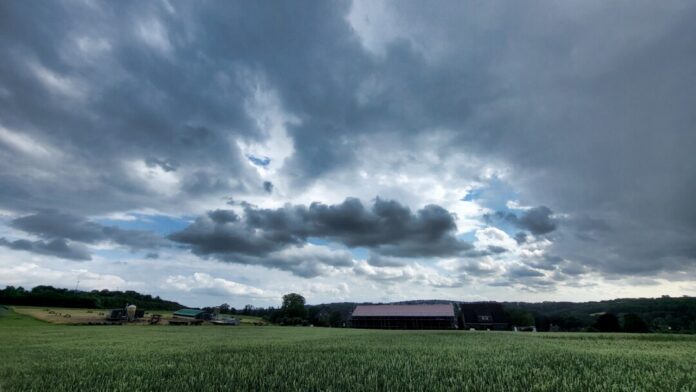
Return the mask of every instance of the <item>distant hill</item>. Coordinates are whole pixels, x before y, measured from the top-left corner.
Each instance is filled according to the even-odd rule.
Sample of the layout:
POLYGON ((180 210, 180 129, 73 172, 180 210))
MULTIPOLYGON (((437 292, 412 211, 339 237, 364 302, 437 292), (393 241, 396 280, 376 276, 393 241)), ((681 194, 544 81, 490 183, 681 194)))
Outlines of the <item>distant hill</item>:
POLYGON ((132 291, 113 291, 105 290, 81 291, 56 288, 49 286, 37 286, 30 290, 19 287, 8 286, 0 292, 0 304, 9 305, 42 306, 107 309, 112 308, 121 308, 129 304, 133 304, 140 308, 158 310, 177 310, 186 307, 178 303, 162 299, 158 296, 153 296, 132 291))
MULTIPOLYGON (((626 315, 636 315, 646 323, 650 331, 696 333, 696 297, 674 297, 665 296, 658 298, 631 298, 586 302, 542 302, 538 303, 516 302, 502 302, 503 307, 511 321, 520 320, 532 320, 539 331, 554 329, 564 331, 578 331, 591 329, 599 315, 606 313, 614 314, 620 319, 626 315)), ((318 325, 323 325, 328 319, 333 320, 330 325, 339 325, 347 320, 356 305, 369 303, 342 302, 307 306, 310 320, 318 325)), ((448 300, 433 299, 390 302, 394 304, 435 304, 467 302, 448 300)))
POLYGON ((537 327, 546 330, 551 325, 560 325, 562 329, 575 330, 592 325, 598 316, 604 313, 610 313, 621 317, 628 314, 638 315, 648 326, 651 330, 665 332, 669 331, 696 332, 696 297, 683 296, 679 297, 662 296, 658 298, 627 298, 601 301, 583 302, 544 302, 538 303, 510 302, 502 303, 506 309, 514 309, 529 312, 535 316, 537 327), (570 321, 570 325, 562 325, 570 321))

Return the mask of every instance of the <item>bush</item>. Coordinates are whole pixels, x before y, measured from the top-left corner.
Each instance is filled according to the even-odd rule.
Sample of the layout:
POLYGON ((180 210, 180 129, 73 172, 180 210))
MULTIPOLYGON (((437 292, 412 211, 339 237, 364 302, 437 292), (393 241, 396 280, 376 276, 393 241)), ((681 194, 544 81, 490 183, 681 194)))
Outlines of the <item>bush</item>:
POLYGON ((615 314, 610 313, 606 313, 599 316, 597 320, 592 326, 601 332, 617 332, 621 331, 621 327, 618 319, 615 314))
POLYGON ((645 333, 650 331, 646 323, 636 314, 632 313, 623 316, 623 331, 631 333, 645 333))

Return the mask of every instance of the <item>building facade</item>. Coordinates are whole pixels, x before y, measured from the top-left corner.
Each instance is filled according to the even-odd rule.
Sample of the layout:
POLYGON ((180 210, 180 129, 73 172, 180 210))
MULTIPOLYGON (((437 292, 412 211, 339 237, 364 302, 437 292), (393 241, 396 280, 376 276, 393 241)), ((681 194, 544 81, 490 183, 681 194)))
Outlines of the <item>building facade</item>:
POLYGON ((492 302, 479 302, 475 303, 459 303, 461 324, 464 329, 491 330, 505 330, 509 327, 507 318, 500 303, 492 302))
POLYGON ((354 310, 349 321, 349 325, 354 328, 391 329, 453 329, 457 327, 453 304, 418 304, 416 305, 358 305, 354 310))

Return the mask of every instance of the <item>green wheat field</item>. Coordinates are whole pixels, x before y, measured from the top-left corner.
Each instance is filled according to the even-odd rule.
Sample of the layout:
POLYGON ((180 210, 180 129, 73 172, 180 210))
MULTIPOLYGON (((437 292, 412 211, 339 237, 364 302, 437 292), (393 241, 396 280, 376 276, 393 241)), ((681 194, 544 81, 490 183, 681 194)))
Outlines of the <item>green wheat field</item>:
POLYGON ((696 391, 696 336, 672 335, 583 334, 446 331, 394 331, 263 326, 222 327, 218 326, 181 327, 165 326, 74 326, 49 324, 7 310, 0 320, 0 391, 218 391, 222 390, 289 391, 426 391, 696 391))

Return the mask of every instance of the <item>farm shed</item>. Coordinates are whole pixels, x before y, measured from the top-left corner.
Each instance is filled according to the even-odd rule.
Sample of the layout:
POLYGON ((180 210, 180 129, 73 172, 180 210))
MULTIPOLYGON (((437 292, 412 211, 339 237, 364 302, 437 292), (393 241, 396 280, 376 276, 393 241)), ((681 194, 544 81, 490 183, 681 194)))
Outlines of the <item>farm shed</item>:
POLYGON ((108 309, 110 310, 105 310, 105 319, 109 321, 119 321, 126 317, 126 310, 124 309, 108 309))
POLYGON ((173 313, 173 316, 177 318, 199 319, 201 320, 209 318, 209 314, 202 310, 196 309, 182 309, 173 313))
POLYGON ((452 304, 419 304, 415 305, 357 305, 350 318, 350 326, 357 328, 394 329, 452 329, 456 328, 456 321, 454 311, 452 304))
POLYGON ((504 330, 508 328, 508 323, 507 318, 500 303, 492 302, 478 302, 476 303, 460 303, 461 319, 463 328, 468 329, 472 328, 477 329, 504 330))

